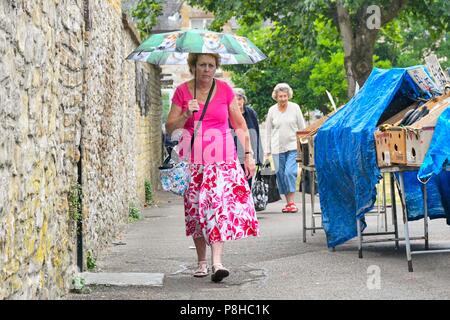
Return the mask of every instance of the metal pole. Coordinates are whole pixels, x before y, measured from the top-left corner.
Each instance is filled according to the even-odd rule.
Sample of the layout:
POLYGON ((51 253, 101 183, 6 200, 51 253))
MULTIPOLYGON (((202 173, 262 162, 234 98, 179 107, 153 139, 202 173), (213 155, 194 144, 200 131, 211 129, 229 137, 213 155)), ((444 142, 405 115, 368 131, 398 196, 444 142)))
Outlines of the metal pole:
POLYGON ((428 216, 427 197, 427 193, 426 184, 422 184, 423 200, 424 206, 423 204, 424 214, 424 225, 425 245, 425 250, 428 250, 429 248, 428 228, 428 216))
POLYGON ((302 188, 302 210, 303 230, 303 242, 306 242, 306 207, 305 198, 306 200, 305 193, 306 184, 305 180, 306 174, 306 170, 302 168, 301 178, 302 188))
POLYGON ((403 172, 399 172, 400 180, 400 194, 402 202, 403 212, 404 233, 406 246, 406 251, 408 266, 408 270, 409 272, 413 272, 412 260, 411 255, 411 251, 409 235, 409 229, 407 216, 407 212, 405 196, 404 181, 404 176, 403 172))
POLYGON ((377 200, 376 198, 377 206, 377 232, 379 232, 380 217, 381 213, 380 204, 380 186, 381 188, 380 184, 377 184, 376 188, 377 194, 377 200))
POLYGON ((363 258, 362 251, 362 237, 361 230, 360 219, 358 218, 356 218, 357 229, 358 239, 358 254, 359 258, 363 258))
MULTIPOLYGON (((396 203, 395 190, 395 180, 394 173, 389 173, 390 177, 391 195, 391 200, 392 216, 394 228, 395 235, 395 239, 399 238, 398 230, 397 211, 396 203)), ((395 247, 398 251, 399 249, 399 242, 397 239, 395 242, 395 247)))
POLYGON ((383 198, 382 207, 384 212, 385 224, 385 230, 387 233, 388 229, 388 223, 386 203, 386 184, 385 175, 383 172, 383 198))
POLYGON ((314 184, 315 181, 314 174, 315 176, 314 171, 310 171, 310 180, 311 204, 311 208, 312 226, 313 229, 311 235, 314 235, 315 231, 315 226, 314 207, 314 195, 315 191, 314 184))

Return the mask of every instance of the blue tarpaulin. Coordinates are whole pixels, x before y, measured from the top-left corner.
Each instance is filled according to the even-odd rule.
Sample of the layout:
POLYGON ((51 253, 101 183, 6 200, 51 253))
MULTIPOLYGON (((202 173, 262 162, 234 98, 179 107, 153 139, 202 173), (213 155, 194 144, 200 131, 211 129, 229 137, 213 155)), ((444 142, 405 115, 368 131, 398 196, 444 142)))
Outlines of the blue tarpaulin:
POLYGON ((417 175, 419 179, 427 184, 427 190, 428 192, 430 182, 435 182, 438 194, 441 199, 441 203, 447 220, 447 224, 450 224, 450 171, 443 171, 443 168, 450 166, 450 105, 440 116, 437 122, 430 146, 422 165, 417 175))
MULTIPOLYGON (((319 130, 315 139, 315 162, 317 174, 323 225, 329 247, 334 247, 341 244, 357 235, 356 222, 356 217, 363 218, 365 213, 372 209, 376 198, 376 186, 381 176, 376 160, 374 133, 381 117, 391 109, 397 108, 396 112, 408 106, 418 97, 428 95, 418 88, 407 72, 408 69, 398 68, 386 70, 375 68, 358 94, 353 97, 350 101, 335 114, 327 120, 319 130)), ((416 172, 405 176, 405 184, 409 188, 406 192, 408 212, 410 219, 417 217, 423 212, 416 192, 421 190, 416 172), (411 191, 410 186, 415 186, 411 191)), ((438 186, 434 189, 431 182, 429 191, 430 209, 430 217, 435 218, 444 216, 442 205, 435 205, 434 201, 433 190, 437 190, 438 186)))
POLYGON ((433 175, 438 175, 442 171, 444 164, 449 164, 450 160, 450 108, 443 111, 438 120, 435 129, 429 149, 421 166, 418 175, 421 180, 426 180, 433 175))

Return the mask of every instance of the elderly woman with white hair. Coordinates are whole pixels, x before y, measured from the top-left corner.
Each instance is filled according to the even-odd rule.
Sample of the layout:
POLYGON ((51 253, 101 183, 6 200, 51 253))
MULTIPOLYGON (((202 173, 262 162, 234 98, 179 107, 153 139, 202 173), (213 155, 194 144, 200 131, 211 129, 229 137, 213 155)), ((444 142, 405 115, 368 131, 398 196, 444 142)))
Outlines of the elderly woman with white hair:
POLYGON ((266 120, 267 148, 266 159, 272 155, 276 172, 277 184, 280 194, 284 194, 286 198, 286 205, 281 212, 290 213, 294 213, 298 211, 295 202, 295 196, 298 167, 296 160, 297 145, 296 138, 296 132, 306 127, 303 115, 299 105, 290 101, 293 95, 293 91, 289 85, 285 83, 278 83, 275 87, 272 93, 272 98, 278 102, 269 108, 266 120))

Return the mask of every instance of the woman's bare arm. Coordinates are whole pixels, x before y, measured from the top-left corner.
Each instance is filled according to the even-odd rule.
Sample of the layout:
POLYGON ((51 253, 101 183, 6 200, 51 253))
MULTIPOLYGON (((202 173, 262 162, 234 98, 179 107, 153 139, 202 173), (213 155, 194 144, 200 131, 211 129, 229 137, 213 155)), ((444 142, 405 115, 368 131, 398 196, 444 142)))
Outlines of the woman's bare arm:
POLYGON ((181 108, 176 105, 172 104, 167 120, 166 125, 166 132, 170 135, 177 129, 183 128, 187 120, 192 114, 192 112, 188 110, 184 112, 183 112, 181 108))

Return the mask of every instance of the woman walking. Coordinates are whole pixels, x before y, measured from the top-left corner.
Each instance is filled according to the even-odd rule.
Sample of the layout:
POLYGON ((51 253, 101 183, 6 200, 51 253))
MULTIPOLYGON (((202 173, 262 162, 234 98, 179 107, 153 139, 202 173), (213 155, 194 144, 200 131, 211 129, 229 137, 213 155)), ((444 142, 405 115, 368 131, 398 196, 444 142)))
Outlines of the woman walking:
POLYGON ((272 93, 272 98, 278 102, 275 105, 271 106, 268 112, 266 123, 267 145, 268 150, 266 154, 266 159, 272 155, 276 172, 277 184, 280 194, 284 194, 286 198, 286 205, 281 212, 290 213, 298 212, 298 210, 295 204, 295 196, 298 167, 296 160, 297 145, 296 138, 296 131, 304 129, 306 127, 304 118, 301 110, 298 104, 288 101, 293 97, 293 92, 290 86, 285 83, 278 83, 275 87, 272 93))
POLYGON ((255 174, 255 165, 248 130, 244 119, 238 107, 232 88, 226 83, 214 78, 215 73, 220 64, 220 57, 216 54, 200 54, 190 53, 188 57, 189 70, 195 77, 191 80, 179 85, 175 91, 166 126, 167 132, 171 133, 178 129, 183 129, 182 137, 180 141, 180 156, 185 157, 189 155, 191 178, 189 186, 184 196, 186 235, 192 236, 197 251, 198 267, 193 277, 203 277, 209 274, 207 258, 207 246, 211 246, 212 281, 218 282, 229 275, 229 270, 222 265, 224 242, 259 235, 259 229, 250 189, 246 180, 255 174), (229 126, 229 121, 238 135, 239 141, 245 147, 244 172, 237 159, 235 147, 229 126), (202 122, 193 143, 192 152, 190 152, 191 137, 205 107, 208 95, 210 99, 202 122))

